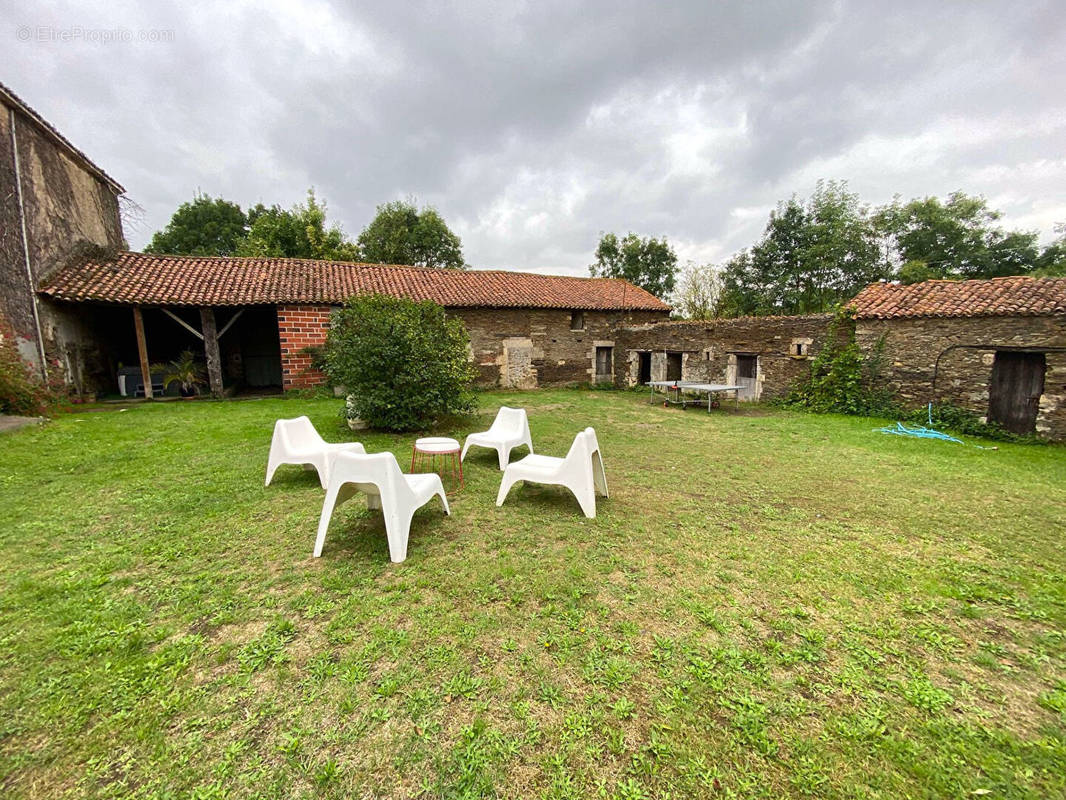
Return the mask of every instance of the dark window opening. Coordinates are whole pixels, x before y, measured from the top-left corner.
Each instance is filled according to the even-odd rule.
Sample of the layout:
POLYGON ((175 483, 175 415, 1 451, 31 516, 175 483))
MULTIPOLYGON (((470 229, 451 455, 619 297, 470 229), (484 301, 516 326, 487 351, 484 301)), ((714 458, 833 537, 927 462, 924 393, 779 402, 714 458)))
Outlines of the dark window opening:
POLYGON ((585 324, 584 311, 578 310, 571 311, 570 329, 574 331, 584 330, 585 324))

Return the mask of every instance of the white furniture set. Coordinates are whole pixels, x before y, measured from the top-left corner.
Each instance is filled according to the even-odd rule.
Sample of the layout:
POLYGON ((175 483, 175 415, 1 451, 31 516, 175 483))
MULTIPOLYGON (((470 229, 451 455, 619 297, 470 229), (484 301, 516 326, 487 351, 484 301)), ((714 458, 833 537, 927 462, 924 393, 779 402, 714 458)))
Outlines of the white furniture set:
MULTIPOLYGON (((445 514, 451 513, 441 477, 433 473, 404 475, 392 452, 368 454, 360 443, 329 444, 322 439, 306 416, 276 422, 266 471, 266 486, 270 483, 279 465, 294 464, 317 470, 322 487, 326 490, 314 550, 315 558, 321 555, 331 514, 336 507, 358 493, 367 495, 368 507, 383 511, 391 561, 405 561, 411 520, 414 512, 435 497, 440 497, 445 514)), ((489 430, 468 435, 462 449, 460 465, 471 445, 496 449, 503 476, 495 505, 502 506, 512 486, 519 481, 564 486, 573 493, 586 517, 595 518, 597 494, 608 497, 605 472, 595 432, 590 426, 578 434, 565 458, 534 455, 526 410, 502 407, 489 430), (524 443, 531 453, 515 463, 508 463, 511 450, 524 443)), ((426 447, 444 446, 439 437, 426 447)))

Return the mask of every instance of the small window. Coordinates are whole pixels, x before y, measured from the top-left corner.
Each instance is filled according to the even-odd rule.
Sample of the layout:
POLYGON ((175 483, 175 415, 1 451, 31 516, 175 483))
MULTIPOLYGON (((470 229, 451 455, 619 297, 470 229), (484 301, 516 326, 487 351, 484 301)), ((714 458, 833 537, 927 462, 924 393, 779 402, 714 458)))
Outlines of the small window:
POLYGON ((570 329, 574 331, 584 330, 585 324, 584 311, 580 310, 575 310, 571 312, 570 329))
POLYGON ((595 367, 597 380, 611 377, 612 373, 613 359, 613 348, 605 346, 597 346, 595 356, 596 356, 595 367))

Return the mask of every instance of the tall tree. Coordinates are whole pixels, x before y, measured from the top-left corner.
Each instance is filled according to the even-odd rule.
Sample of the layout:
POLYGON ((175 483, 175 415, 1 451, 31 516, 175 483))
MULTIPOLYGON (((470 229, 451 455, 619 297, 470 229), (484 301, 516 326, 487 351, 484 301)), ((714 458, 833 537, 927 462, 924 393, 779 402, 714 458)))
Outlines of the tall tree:
POLYGON ((717 314, 722 288, 721 271, 712 265, 688 262, 681 272, 672 301, 674 312, 684 319, 703 320, 714 318, 717 314))
POLYGON ((359 248, 348 239, 339 225, 326 226, 326 205, 318 201, 312 188, 308 190, 307 201, 287 210, 275 205, 268 208, 259 203, 248 212, 249 232, 237 249, 237 255, 260 257, 285 257, 324 260, 359 261, 359 248))
POLYGON ((425 206, 420 212, 412 202, 396 201, 378 206, 375 218, 359 235, 358 242, 364 260, 376 263, 399 264, 440 268, 463 269, 465 265, 460 238, 450 230, 441 216, 433 207, 425 206))
POLYGON ((723 316, 820 313, 853 296, 864 286, 887 276, 888 268, 867 208, 860 204, 857 195, 848 192, 845 183, 819 181, 813 196, 804 203, 794 198, 780 204, 771 214, 762 238, 748 251, 742 251, 727 262, 722 278, 723 288, 720 309, 723 316))
POLYGON ((1061 235, 1043 250, 1037 261, 1036 267, 1032 274, 1036 277, 1066 277, 1066 223, 1057 223, 1053 229, 1061 235))
POLYGON ((595 277, 623 278, 660 298, 667 298, 675 288, 678 267, 676 254, 666 239, 642 238, 630 232, 621 240, 613 233, 607 233, 602 236, 595 253, 597 262, 589 267, 590 274, 595 277))
POLYGON ((899 277, 905 284, 935 278, 949 279, 984 278, 1028 273, 1036 267, 1039 256, 1036 232, 1004 231, 996 224, 1002 216, 1000 212, 989 208, 986 200, 956 191, 944 202, 933 196, 902 203, 899 197, 878 211, 875 220, 880 231, 885 235, 896 258, 899 277))
POLYGON ((144 250, 149 253, 207 256, 232 256, 247 233, 248 219, 238 204, 219 198, 212 198, 204 194, 197 194, 191 202, 184 203, 178 208, 165 228, 155 233, 150 243, 144 250))

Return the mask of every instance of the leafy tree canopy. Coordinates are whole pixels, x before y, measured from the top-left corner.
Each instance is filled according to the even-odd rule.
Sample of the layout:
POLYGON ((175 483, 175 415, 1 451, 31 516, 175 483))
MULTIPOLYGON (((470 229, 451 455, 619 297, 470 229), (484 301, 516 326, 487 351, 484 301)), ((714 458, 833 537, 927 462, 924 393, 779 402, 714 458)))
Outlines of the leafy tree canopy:
POLYGON ((463 269, 465 265, 460 238, 450 230, 439 213, 431 207, 424 207, 420 212, 412 202, 396 201, 378 206, 376 217, 359 235, 358 242, 364 260, 377 263, 412 265, 439 268, 463 269))
POLYGON ((989 207, 985 199, 955 192, 944 202, 933 196, 902 203, 898 198, 878 211, 875 222, 895 254, 899 267, 898 277, 906 283, 937 278, 943 279, 986 278, 1029 273, 1037 267, 1039 256, 1036 232, 1004 231, 996 224, 1002 215, 989 207))
POLYGON ((238 204, 219 198, 212 198, 204 194, 197 194, 191 202, 184 203, 178 208, 165 228, 155 233, 150 243, 144 250, 149 253, 206 256, 229 256, 234 254, 247 232, 248 219, 238 204))
POLYGON ((859 203, 858 196, 847 191, 846 183, 819 182, 813 196, 804 203, 794 198, 780 204, 771 214, 763 236, 750 250, 741 251, 728 262, 724 270, 720 312, 726 316, 773 314, 799 314, 823 312, 852 297, 864 286, 887 276, 888 266, 881 253, 878 237, 867 208, 859 203))
POLYGON ((714 318, 718 313, 718 308, 722 290, 721 271, 712 265, 689 262, 682 270, 671 302, 675 314, 683 319, 702 320, 714 318))
POLYGON ((400 431, 423 430, 444 416, 472 411, 476 406, 476 396, 472 388, 475 371, 469 355, 469 337, 460 319, 448 316, 439 304, 378 295, 365 295, 352 298, 335 316, 325 347, 325 369, 334 384, 343 386, 350 394, 354 414, 375 428, 400 431))
POLYGON ((267 257, 283 257, 325 260, 358 261, 359 248, 347 238, 338 224, 327 227, 325 204, 318 201, 313 189, 309 189, 306 203, 297 204, 289 211, 275 205, 268 208, 259 203, 248 212, 249 230, 247 236, 239 243, 236 254, 242 256, 267 257))
POLYGON ((595 277, 622 278, 646 290, 659 298, 669 297, 675 286, 678 267, 678 260, 675 252, 665 239, 642 238, 631 232, 620 240, 613 232, 602 235, 595 253, 596 263, 589 266, 590 274, 595 277))
POLYGON ((1054 230, 1061 235, 1044 249, 1037 261, 1036 267, 1032 273, 1034 277, 1066 277, 1066 223, 1056 223, 1054 230))

